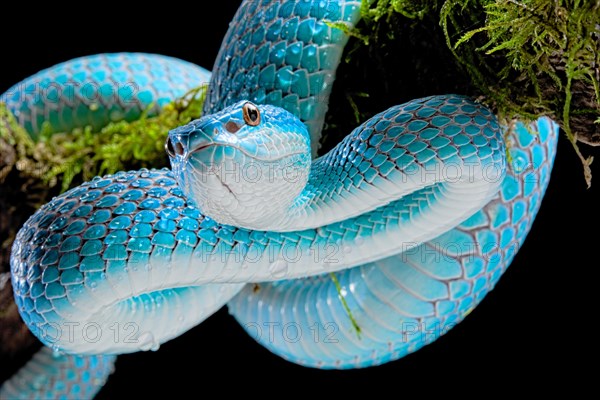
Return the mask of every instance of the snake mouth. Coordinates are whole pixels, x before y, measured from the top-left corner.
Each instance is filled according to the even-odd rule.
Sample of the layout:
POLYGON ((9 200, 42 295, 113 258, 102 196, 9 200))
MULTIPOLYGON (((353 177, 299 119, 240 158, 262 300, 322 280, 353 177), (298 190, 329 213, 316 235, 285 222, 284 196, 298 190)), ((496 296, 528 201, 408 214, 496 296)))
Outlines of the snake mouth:
POLYGON ((292 156, 298 155, 304 153, 301 151, 296 151, 281 155, 277 157, 270 158, 250 153, 249 151, 245 149, 241 146, 236 146, 229 143, 225 144, 214 142, 209 143, 205 143, 200 145, 188 153, 187 158, 188 158, 194 154, 197 154, 209 148, 214 147, 229 147, 239 151, 243 154, 249 158, 257 161, 266 162, 277 162, 292 156))
POLYGON ((189 153, 190 155, 201 151, 212 146, 217 146, 217 144, 213 143, 207 143, 199 146, 189 153))

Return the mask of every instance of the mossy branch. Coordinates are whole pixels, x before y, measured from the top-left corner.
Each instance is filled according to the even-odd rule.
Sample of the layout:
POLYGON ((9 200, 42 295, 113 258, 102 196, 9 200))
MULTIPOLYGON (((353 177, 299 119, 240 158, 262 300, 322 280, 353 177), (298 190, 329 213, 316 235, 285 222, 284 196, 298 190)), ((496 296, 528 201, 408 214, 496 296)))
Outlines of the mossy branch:
POLYGON ((50 133, 50 128, 43 128, 38 141, 33 141, 26 131, 19 125, 4 104, 0 103, 0 138, 16 149, 16 156, 13 162, 4 162, 0 172, 0 184, 13 169, 19 171, 25 180, 32 178, 41 180, 46 186, 53 187, 60 184, 62 192, 66 190, 76 181, 86 181, 97 175, 113 173, 119 170, 147 167, 160 167, 168 165, 163 146, 169 130, 186 123, 200 115, 205 95, 205 87, 200 87, 190 91, 180 98, 162 108, 158 115, 149 118, 144 112, 139 119, 132 122, 123 121, 110 123, 96 132, 89 126, 62 133, 50 133))
POLYGON ((593 122, 600 114, 599 66, 600 34, 600 2, 588 2, 580 0, 558 0, 554 1, 538 0, 519 1, 509 0, 446 0, 441 11, 441 22, 449 47, 458 60, 463 63, 481 91, 496 107, 501 117, 516 118, 523 116, 527 118, 548 115, 557 121, 566 134, 582 163, 587 186, 591 185, 591 165, 593 158, 584 156, 578 146, 578 136, 594 136, 597 128, 593 122), (464 32, 466 19, 462 14, 466 9, 470 15, 477 14, 478 7, 484 17, 484 25, 464 32), (572 110, 575 106, 580 117, 575 119, 572 110), (461 35, 453 44, 453 35, 461 35))
MULTIPOLYGON (((344 60, 354 68, 354 74, 370 84, 353 83, 351 78, 344 82, 345 93, 338 97, 347 103, 339 107, 358 116, 361 122, 372 116, 376 105, 375 99, 382 94, 397 97, 399 91, 421 95, 439 94, 443 88, 478 97, 495 111, 502 120, 534 120, 542 116, 549 116, 559 123, 582 162, 586 184, 591 185, 591 158, 584 155, 580 143, 600 146, 600 91, 600 1, 579 0, 365 0, 361 4, 362 23, 348 33, 360 40, 351 40, 344 60), (433 53, 451 74, 431 65, 431 58, 418 52, 433 53), (354 93, 369 93, 369 102, 354 98, 354 93), (374 73, 386 81, 381 85, 368 77, 374 73), (378 63, 380 67, 370 68, 362 58, 378 63), (455 79, 457 84, 434 81, 440 79, 455 79), (410 72, 412 81, 398 74, 410 72), (413 62, 414 68, 404 66, 413 62), (391 83, 390 78, 402 84, 391 83)), ((328 120, 330 128, 339 129, 343 124, 335 120, 328 120)), ((339 72, 337 82, 345 77, 339 72)), ((326 127, 326 135, 334 137, 326 127)))

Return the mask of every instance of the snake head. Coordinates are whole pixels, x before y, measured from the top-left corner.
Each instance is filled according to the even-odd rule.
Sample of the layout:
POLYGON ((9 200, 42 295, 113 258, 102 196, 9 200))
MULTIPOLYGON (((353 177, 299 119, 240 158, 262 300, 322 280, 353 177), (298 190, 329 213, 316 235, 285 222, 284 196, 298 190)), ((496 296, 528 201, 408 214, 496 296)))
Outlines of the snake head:
POLYGON ((300 120, 284 109, 268 105, 257 105, 243 100, 215 114, 206 116, 170 131, 165 147, 169 155, 172 168, 179 185, 189 199, 198 206, 203 213, 220 223, 252 229, 264 229, 289 215, 289 211, 306 185, 311 163, 309 134, 305 126, 300 120))

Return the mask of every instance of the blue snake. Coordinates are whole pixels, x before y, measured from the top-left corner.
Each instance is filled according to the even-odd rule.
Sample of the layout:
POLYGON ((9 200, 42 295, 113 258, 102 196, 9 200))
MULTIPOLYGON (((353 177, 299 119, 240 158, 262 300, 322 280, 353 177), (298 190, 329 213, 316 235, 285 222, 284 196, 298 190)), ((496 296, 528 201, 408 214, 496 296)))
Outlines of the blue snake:
POLYGON ((172 169, 121 172, 96 178, 62 194, 39 209, 18 232, 11 254, 12 283, 19 312, 31 331, 47 346, 0 388, 0 397, 91 398, 105 384, 117 354, 154 349, 200 323, 225 304, 247 332, 270 351, 298 364, 320 368, 355 368, 379 365, 402 357, 433 341, 465 317, 492 288, 509 265, 529 231, 547 186, 556 149, 558 126, 548 118, 502 126, 485 106, 459 95, 432 96, 391 107, 360 125, 326 155, 316 158, 328 97, 347 36, 335 23, 354 27, 360 18, 360 1, 244 1, 233 19, 211 73, 190 63, 164 56, 145 54, 105 54, 80 58, 49 68, 16 85, 0 98, 34 138, 45 125, 58 132, 86 125, 100 127, 111 121, 136 119, 149 108, 151 113, 210 78, 210 83, 202 118, 170 131, 165 145, 172 169), (279 335, 264 334, 274 324, 286 329, 279 335))

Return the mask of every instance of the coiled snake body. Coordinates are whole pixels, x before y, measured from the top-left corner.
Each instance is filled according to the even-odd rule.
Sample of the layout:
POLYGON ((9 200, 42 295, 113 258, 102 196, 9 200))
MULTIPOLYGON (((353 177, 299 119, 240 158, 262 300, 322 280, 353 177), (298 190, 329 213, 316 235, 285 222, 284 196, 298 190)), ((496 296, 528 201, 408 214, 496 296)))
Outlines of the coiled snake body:
MULTIPOLYGON (((331 85, 347 36, 324 21, 342 22, 351 27, 359 20, 360 1, 244 2, 236 14, 216 61, 202 118, 170 132, 167 147, 173 169, 122 172, 92 180, 57 197, 37 211, 19 231, 11 257, 12 282, 19 311, 33 333, 48 346, 0 389, 2 396, 92 397, 104 383, 116 354, 152 349, 200 323, 223 305, 259 343, 290 361, 319 368, 354 368, 381 364, 401 357, 436 339, 468 314, 497 282, 528 233, 548 183, 556 146, 557 126, 545 117, 528 126, 518 122, 507 137, 488 108, 457 95, 433 96, 389 108, 358 127, 329 153, 314 160, 331 85), (116 341, 112 335, 89 338, 96 330, 107 331, 130 328, 131 336, 116 341), (259 333, 273 322, 294 330, 270 337, 259 333), (513 162, 506 166, 505 139, 513 162), (346 303, 339 301, 336 282, 346 303), (46 371, 34 379, 32 371, 46 371), (260 283, 260 291, 248 282, 260 283)), ((2 97, 21 124, 35 136, 45 120, 57 131, 88 124, 99 126, 119 118, 135 119, 150 103, 164 104, 210 77, 206 71, 180 60, 149 54, 115 54, 85 57, 45 70, 16 86, 62 84, 75 78, 71 97, 53 102, 12 90, 2 97), (124 86, 112 91, 109 82, 133 82, 139 91, 124 86), (83 90, 86 81, 98 90, 92 101, 83 90)))

